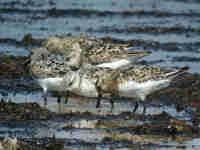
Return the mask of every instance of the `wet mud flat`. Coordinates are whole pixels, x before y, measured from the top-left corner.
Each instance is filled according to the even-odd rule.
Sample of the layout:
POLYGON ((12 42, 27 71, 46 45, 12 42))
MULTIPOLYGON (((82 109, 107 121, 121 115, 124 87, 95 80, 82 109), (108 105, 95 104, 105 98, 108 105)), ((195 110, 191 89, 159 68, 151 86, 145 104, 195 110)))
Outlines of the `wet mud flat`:
POLYGON ((48 98, 48 104, 45 108, 40 94, 41 90, 38 86, 34 84, 24 65, 27 57, 15 56, 10 57, 2 54, 1 60, 7 60, 7 63, 0 62, 0 68, 4 69, 1 76, 0 91, 1 95, 0 106, 0 136, 2 140, 6 137, 17 137, 19 149, 34 149, 38 150, 61 149, 108 149, 112 148, 117 149, 165 149, 169 148, 176 149, 180 149, 199 148, 198 141, 200 137, 200 113, 199 109, 200 105, 200 78, 199 74, 193 74, 189 73, 185 74, 179 78, 179 82, 175 82, 167 89, 151 95, 147 98, 147 112, 145 115, 140 112, 140 108, 136 113, 132 113, 135 104, 134 100, 128 100, 123 98, 115 100, 115 106, 113 112, 110 112, 110 105, 108 101, 103 99, 100 109, 95 109, 96 99, 89 100, 81 97, 70 96, 67 105, 63 102, 57 103, 55 98, 48 98), (26 92, 39 94, 34 102, 31 101, 34 95, 29 96, 25 96, 27 100, 21 101, 14 96, 8 96, 12 93, 22 93, 26 92), (13 69, 5 69, 5 66, 13 69), (55 106, 58 110, 52 110, 55 106))
POLYGON ((19 149, 30 149, 30 148, 38 150, 43 149, 62 149, 66 148, 77 149, 85 147, 86 149, 95 148, 99 148, 106 149, 111 147, 117 149, 123 148, 132 149, 132 148, 139 149, 143 148, 150 149, 173 147, 177 148, 181 147, 183 148, 188 146, 179 143, 183 143, 199 137, 200 136, 198 119, 199 112, 194 111, 191 116, 191 120, 181 120, 168 114, 167 111, 159 114, 147 115, 137 114, 133 114, 130 112, 125 112, 115 115, 111 113, 106 114, 94 113, 90 110, 83 112, 76 111, 68 113, 57 114, 50 111, 45 108, 41 108, 37 103, 24 103, 18 104, 1 100, 0 104, 1 108, 0 112, 1 120, 1 127, 8 128, 8 131, 1 129, 0 133, 11 136, 17 136, 19 149), (48 132, 42 136, 36 132, 48 132), (24 128, 24 133, 20 133, 19 128, 24 128), (59 132, 63 133, 65 137, 59 136, 59 132), (57 124, 53 128, 52 124, 57 124), (41 128, 41 131, 36 130, 41 128), (173 144, 170 142, 176 142, 173 144))

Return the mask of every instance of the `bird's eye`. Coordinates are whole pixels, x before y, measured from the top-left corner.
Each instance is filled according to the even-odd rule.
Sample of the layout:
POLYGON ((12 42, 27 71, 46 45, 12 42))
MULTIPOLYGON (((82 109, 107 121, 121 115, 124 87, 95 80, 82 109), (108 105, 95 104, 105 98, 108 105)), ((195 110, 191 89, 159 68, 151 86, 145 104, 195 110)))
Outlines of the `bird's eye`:
POLYGON ((72 80, 69 84, 69 86, 72 86, 72 82, 73 84, 72 80))
POLYGON ((45 58, 44 54, 41 54, 42 59, 44 60, 45 58))
POLYGON ((70 66, 70 69, 73 71, 77 71, 79 68, 75 66, 70 66))
POLYGON ((66 57, 65 59, 66 61, 70 61, 71 58, 70 57, 66 57))

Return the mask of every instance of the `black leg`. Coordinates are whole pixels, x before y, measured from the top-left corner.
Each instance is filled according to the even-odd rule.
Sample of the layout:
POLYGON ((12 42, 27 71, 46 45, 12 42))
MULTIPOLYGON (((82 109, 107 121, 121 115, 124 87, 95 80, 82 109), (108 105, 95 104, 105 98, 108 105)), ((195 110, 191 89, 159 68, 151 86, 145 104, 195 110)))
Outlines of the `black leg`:
POLYGON ((113 98, 110 99, 111 109, 111 113, 113 111, 114 107, 114 103, 113 98))
POLYGON ((44 105, 46 108, 47 104, 47 100, 48 92, 46 88, 43 88, 43 91, 42 96, 44 100, 44 105))
POLYGON ((65 104, 69 103, 68 102, 68 97, 65 97, 65 104))
POLYGON ((97 108, 101 107, 100 106, 101 98, 103 97, 99 96, 98 95, 96 107, 97 108))
POLYGON ((147 104, 143 103, 143 114, 147 113, 146 112, 146 105, 147 104))
POLYGON ((58 96, 57 101, 57 103, 60 103, 61 101, 61 96, 58 96))
POLYGON ((69 94, 68 91, 65 97, 65 104, 69 103, 68 102, 69 94))
POLYGON ((44 106, 47 106, 47 95, 48 94, 44 93, 43 94, 44 106))
POLYGON ((44 106, 47 106, 47 97, 44 97, 44 106))
POLYGON ((101 88, 98 86, 96 86, 97 92, 98 93, 97 100, 96 108, 99 108, 100 106, 101 101, 102 97, 101 88))
POLYGON ((134 111, 133 109, 133 113, 135 113, 139 106, 138 102, 136 100, 134 111))

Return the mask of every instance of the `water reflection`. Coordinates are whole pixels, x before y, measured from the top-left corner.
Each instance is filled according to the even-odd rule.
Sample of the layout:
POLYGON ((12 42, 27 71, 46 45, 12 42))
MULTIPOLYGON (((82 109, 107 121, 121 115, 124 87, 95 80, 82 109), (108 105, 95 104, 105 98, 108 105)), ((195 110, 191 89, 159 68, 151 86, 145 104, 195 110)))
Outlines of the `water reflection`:
MULTIPOLYGON (((115 107, 112 115, 110 112, 110 106, 109 101, 105 100, 102 101, 101 113, 95 108, 96 100, 83 98, 70 97, 68 102, 66 105, 63 97, 60 103, 57 103, 57 97, 51 97, 51 95, 48 99, 48 103, 47 108, 52 111, 56 112, 59 114, 68 113, 72 113, 73 116, 67 118, 69 119, 63 119, 44 121, 35 121, 24 123, 25 124, 16 123, 15 126, 9 126, 5 125, 0 127, 0 136, 11 136, 16 135, 21 138, 30 137, 42 138, 47 137, 51 137, 55 136, 57 138, 65 139, 65 149, 109 149, 112 147, 116 149, 131 149, 138 148, 145 145, 140 143, 147 143, 151 145, 152 146, 146 146, 150 149, 166 149, 169 147, 173 149, 180 149, 180 147, 184 147, 184 149, 194 149, 198 147, 199 138, 192 139, 194 138, 180 137, 178 136, 176 140, 172 137, 156 135, 154 136, 146 134, 135 134, 133 126, 139 126, 144 125, 151 122, 147 116, 146 120, 140 119, 139 115, 141 110, 138 111, 138 119, 134 118, 125 118, 117 116, 121 113, 126 112, 131 109, 133 103, 128 100, 117 100, 115 107), (137 147, 131 147, 132 143, 136 143, 137 147), (85 115, 81 115, 81 113, 88 113, 85 115), (115 144, 117 140, 120 144, 115 144), (131 126, 131 130, 129 129, 131 126)), ((178 119, 188 120, 190 116, 187 113, 187 111, 177 112, 175 107, 170 105, 166 106, 158 105, 155 103, 153 104, 149 104, 147 111, 147 115, 158 115, 163 113, 163 111, 167 111, 170 115, 178 119)), ((19 93, 14 96, 13 102, 23 103, 24 102, 39 102, 43 107, 43 101, 42 101, 40 93, 36 93, 28 95, 20 94, 19 93)))

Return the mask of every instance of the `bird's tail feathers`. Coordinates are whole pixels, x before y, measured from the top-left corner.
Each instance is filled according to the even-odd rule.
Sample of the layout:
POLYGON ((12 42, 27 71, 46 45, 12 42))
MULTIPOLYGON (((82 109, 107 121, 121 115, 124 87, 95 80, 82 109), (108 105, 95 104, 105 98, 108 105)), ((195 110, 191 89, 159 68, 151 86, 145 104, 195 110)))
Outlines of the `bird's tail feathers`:
POLYGON ((142 55, 147 56, 145 55, 150 55, 152 52, 148 50, 137 50, 132 47, 127 49, 126 48, 127 53, 129 56, 134 55, 132 56, 138 55, 142 55))
POLYGON ((185 67, 178 69, 172 72, 166 74, 167 79, 168 78, 172 78, 172 79, 186 72, 188 72, 189 68, 190 67, 186 66, 185 67))

